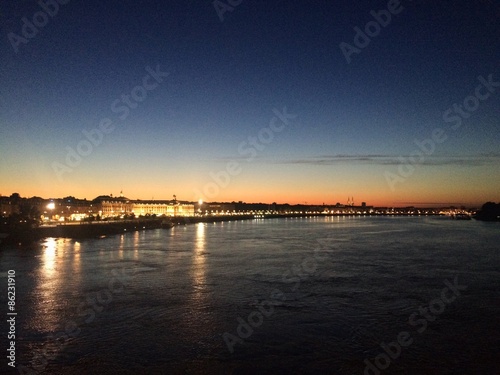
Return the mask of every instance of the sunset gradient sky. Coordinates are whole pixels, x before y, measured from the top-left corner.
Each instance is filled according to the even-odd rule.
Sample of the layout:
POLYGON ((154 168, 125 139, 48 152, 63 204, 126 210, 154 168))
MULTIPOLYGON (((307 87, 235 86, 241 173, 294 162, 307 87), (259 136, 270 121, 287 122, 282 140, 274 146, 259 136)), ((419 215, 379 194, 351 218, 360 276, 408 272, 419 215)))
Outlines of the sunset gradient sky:
POLYGON ((0 195, 17 192, 24 196, 61 197, 69 195, 90 199, 102 194, 121 193, 132 199, 171 199, 174 194, 182 200, 230 201, 326 204, 345 203, 348 196, 378 206, 429 206, 455 204, 479 205, 487 201, 500 201, 500 7, 496 2, 400 1, 398 11, 368 44, 346 58, 340 47, 343 42, 355 47, 356 26, 362 30, 375 17, 369 12, 389 9, 386 1, 275 1, 244 1, 219 17, 212 2, 176 1, 169 2, 93 1, 60 3, 56 12, 34 36, 16 44, 13 34, 23 39, 23 16, 29 21, 42 9, 36 2, 10 2, 1 6, 2 40, 0 47, 0 195), (67 163, 68 153, 78 152, 82 154, 72 167, 67 163), (422 156, 415 156, 414 171, 407 159, 423 147, 422 156), (108 125, 101 138, 95 130, 108 119, 108 125), (284 121, 274 118, 285 110, 291 116, 284 121), (95 136, 89 150, 85 133, 95 136), (430 141, 438 128, 440 142, 430 141), (256 146, 251 146, 251 137, 257 137, 256 146), (425 147, 416 145, 426 139, 425 147))

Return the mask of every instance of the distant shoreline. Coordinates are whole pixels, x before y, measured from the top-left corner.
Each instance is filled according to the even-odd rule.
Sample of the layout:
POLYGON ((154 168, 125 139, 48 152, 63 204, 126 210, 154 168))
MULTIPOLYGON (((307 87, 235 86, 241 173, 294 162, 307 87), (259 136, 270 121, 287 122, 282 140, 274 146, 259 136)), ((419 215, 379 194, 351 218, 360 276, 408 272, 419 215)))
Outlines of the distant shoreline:
POLYGON ((1 239, 0 245, 20 245, 35 242, 44 238, 54 237, 55 238, 71 238, 75 239, 86 238, 98 238, 104 236, 120 234, 142 230, 157 229, 163 228, 168 229, 174 226, 181 225, 187 225, 199 223, 212 223, 245 220, 264 219, 297 218, 320 217, 382 217, 437 216, 444 216, 443 214, 433 213, 410 214, 408 213, 367 213, 363 214, 351 213, 331 213, 327 214, 317 213, 294 213, 292 214, 255 214, 233 215, 214 215, 208 216, 153 218, 126 220, 113 220, 94 222, 80 222, 56 223, 52 225, 42 225, 37 227, 31 228, 24 227, 6 234, 5 238, 1 239))
POLYGON ((244 215, 228 215, 185 217, 176 217, 171 219, 174 223, 183 225, 192 224, 203 222, 210 223, 214 222, 231 221, 255 219, 294 218, 317 217, 336 217, 343 216, 341 217, 354 216, 360 217, 367 216, 373 217, 380 216, 446 216, 438 213, 419 214, 399 213, 390 214, 388 213, 365 213, 361 214, 353 213, 330 213, 326 214, 322 213, 305 213, 301 214, 297 213, 292 214, 266 214, 244 215))

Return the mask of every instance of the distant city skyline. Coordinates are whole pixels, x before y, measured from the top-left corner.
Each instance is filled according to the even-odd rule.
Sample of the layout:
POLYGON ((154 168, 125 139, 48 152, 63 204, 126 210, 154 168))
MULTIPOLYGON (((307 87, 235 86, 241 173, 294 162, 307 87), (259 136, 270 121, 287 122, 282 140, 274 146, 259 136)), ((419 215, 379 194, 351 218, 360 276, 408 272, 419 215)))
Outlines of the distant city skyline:
POLYGON ((413 201, 401 202, 397 202, 394 204, 376 204, 364 199, 357 200, 354 196, 349 196, 344 199, 329 201, 315 202, 306 200, 297 202, 276 199, 272 200, 249 200, 242 197, 238 199, 228 200, 205 200, 201 198, 197 199, 185 199, 182 195, 174 194, 161 196, 143 197, 139 197, 127 195, 122 191, 115 193, 113 192, 94 195, 85 194, 81 195, 74 194, 52 195, 31 194, 25 195, 19 192, 23 190, 18 190, 7 194, 0 192, 0 197, 9 197, 13 194, 19 194, 21 198, 28 198, 38 197, 45 200, 56 199, 62 199, 68 197, 72 197, 83 200, 85 199, 90 201, 105 196, 109 196, 113 198, 118 198, 123 197, 130 200, 149 201, 172 201, 202 203, 221 203, 242 202, 251 204, 255 203, 268 204, 270 205, 274 203, 279 204, 318 206, 332 206, 339 204, 348 206, 352 205, 360 207, 364 202, 367 206, 376 207, 415 207, 436 208, 454 206, 458 207, 463 206, 471 208, 478 208, 488 201, 493 201, 488 200, 474 204, 467 204, 463 202, 454 202, 448 201, 436 202, 417 202, 413 201))
POLYGON ((122 191, 133 199, 167 198, 175 194, 182 200, 273 202, 296 204, 346 203, 348 196, 378 206, 425 206, 462 205, 476 207, 488 201, 500 202, 500 92, 498 4, 491 2, 346 2, 242 2, 226 12, 211 3, 163 2, 58 2, 7 2, 2 5, 2 23, 0 105, 0 194, 9 195, 16 191, 23 196, 61 197, 70 195, 90 199, 101 194, 122 191))

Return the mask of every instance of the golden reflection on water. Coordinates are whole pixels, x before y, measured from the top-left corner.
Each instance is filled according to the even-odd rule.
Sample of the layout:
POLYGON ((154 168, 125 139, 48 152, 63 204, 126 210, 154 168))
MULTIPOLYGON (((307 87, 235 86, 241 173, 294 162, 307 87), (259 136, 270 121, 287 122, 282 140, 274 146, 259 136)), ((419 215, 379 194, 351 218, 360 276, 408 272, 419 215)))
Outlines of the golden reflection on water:
POLYGON ((72 265, 73 271, 73 277, 78 279, 78 281, 80 281, 81 273, 81 243, 77 241, 76 240, 73 244, 73 255, 72 259, 73 259, 72 265))
POLYGON ((43 275, 45 279, 51 279, 55 272, 56 258, 56 251, 57 243, 55 238, 47 238, 43 245, 44 249, 42 257, 43 267, 42 272, 43 270, 43 275))
POLYGON ((134 234, 133 241, 134 255, 134 259, 137 260, 138 260, 139 254, 139 243, 140 231, 135 231, 134 234))
POLYGON ((190 293, 189 310, 189 314, 187 318, 187 326, 186 335, 196 340, 203 340, 203 338, 213 333, 214 321, 214 317, 210 312, 210 306, 212 302, 210 295, 210 287, 207 282, 208 258, 211 255, 206 251, 208 250, 207 237, 207 233, 210 229, 206 223, 197 223, 194 233, 194 245, 192 253, 192 292, 190 293))
POLYGON ((196 252, 199 253, 204 251, 205 249, 205 228, 206 224, 204 223, 198 223, 196 229, 196 252))
POLYGON ((205 237, 206 223, 196 223, 195 242, 195 246, 193 256, 193 282, 195 294, 195 298, 198 302, 202 302, 204 289, 206 288, 205 283, 206 283, 205 272, 206 265, 205 262, 206 252, 205 254, 206 246, 206 241, 205 237))
POLYGON ((119 243, 118 254, 120 260, 123 260, 124 250, 125 235, 123 233, 121 236, 120 234, 120 239, 119 243))
POLYGON ((35 325, 49 331, 56 331, 59 327, 59 318, 54 310, 55 306, 59 304, 60 295, 63 288, 67 287, 64 281, 68 276, 68 272, 73 273, 73 267, 79 267, 79 245, 77 246, 78 250, 78 257, 72 257, 75 264, 68 269, 64 266, 64 251, 68 249, 65 239, 47 238, 42 244, 42 250, 40 266, 37 272, 38 276, 36 279, 37 284, 34 292, 36 296, 36 314, 35 325))

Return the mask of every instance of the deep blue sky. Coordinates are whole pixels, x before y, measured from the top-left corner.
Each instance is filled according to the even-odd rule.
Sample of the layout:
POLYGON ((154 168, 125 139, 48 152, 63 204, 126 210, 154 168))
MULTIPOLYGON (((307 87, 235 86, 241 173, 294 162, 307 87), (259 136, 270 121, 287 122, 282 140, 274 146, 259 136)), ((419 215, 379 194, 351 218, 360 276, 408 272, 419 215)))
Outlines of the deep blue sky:
POLYGON ((174 193, 181 199, 228 200, 335 203, 350 196, 376 204, 403 205, 407 202, 430 203, 479 203, 485 200, 499 200, 500 88, 487 99, 454 131, 443 119, 443 113, 455 103, 461 103, 479 86, 478 75, 500 81, 500 6, 493 1, 465 2, 402 1, 403 12, 392 16, 391 22, 348 64, 338 45, 343 42, 354 45, 355 27, 363 28, 372 18, 370 11, 387 9, 387 1, 317 1, 243 1, 220 20, 211 1, 73 2, 59 6, 59 12, 26 44, 19 44, 17 54, 9 41, 9 33, 21 34, 22 17, 33 20, 33 15, 42 9, 35 1, 11 2, 1 5, 2 42, 0 48, 2 58, 0 89, 0 193, 7 195, 15 191, 25 195, 93 197, 105 193, 118 193, 121 189, 132 198, 170 198, 174 193), (57 177, 53 163, 65 163, 66 147, 75 148, 84 137, 81 131, 96 128, 102 118, 111 118, 116 128, 75 167, 57 177), (159 64, 160 70, 171 73, 122 121, 111 109, 111 104, 143 81, 147 66, 154 68, 159 64), (268 126, 275 108, 297 115, 251 162, 238 152, 238 145, 268 126), (417 149, 413 141, 429 138, 436 127, 444 128, 449 138, 416 166, 415 172, 390 185, 387 175, 398 174, 398 156, 407 156, 417 149), (225 169, 228 159, 238 162, 241 172, 215 190, 207 188, 213 174, 225 169))

